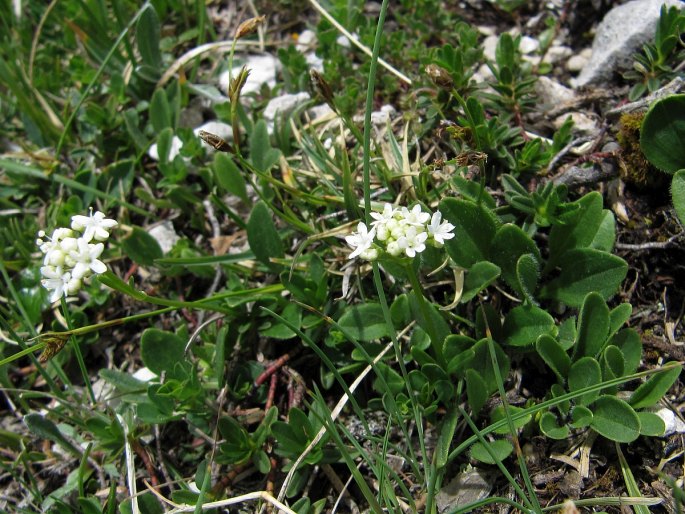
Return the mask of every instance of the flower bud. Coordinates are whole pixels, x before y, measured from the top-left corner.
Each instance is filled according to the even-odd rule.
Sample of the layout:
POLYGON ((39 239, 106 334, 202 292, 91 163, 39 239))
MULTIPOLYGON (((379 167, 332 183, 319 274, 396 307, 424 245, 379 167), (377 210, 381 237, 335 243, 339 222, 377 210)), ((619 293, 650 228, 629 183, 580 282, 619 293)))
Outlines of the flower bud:
POLYGON ((450 74, 446 69, 439 66, 435 64, 430 64, 426 66, 425 70, 427 74, 433 83, 439 87, 445 89, 451 89, 453 86, 453 80, 450 74))
POLYGON ((261 23, 265 20, 265 16, 259 16, 247 20, 241 23, 238 27, 235 34, 234 39, 237 40, 250 34, 254 32, 261 23))

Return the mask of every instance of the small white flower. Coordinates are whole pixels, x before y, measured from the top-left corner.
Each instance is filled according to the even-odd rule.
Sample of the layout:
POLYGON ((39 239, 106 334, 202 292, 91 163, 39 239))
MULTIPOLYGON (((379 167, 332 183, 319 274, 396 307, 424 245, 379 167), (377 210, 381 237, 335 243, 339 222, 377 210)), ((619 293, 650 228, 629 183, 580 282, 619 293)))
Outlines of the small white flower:
POLYGON ((402 207, 401 212, 405 222, 410 225, 419 226, 424 225, 430 218, 430 214, 422 211, 421 204, 416 204, 410 212, 406 207, 402 207))
POLYGON ((375 228, 371 228, 370 232, 364 223, 360 222, 357 227, 357 232, 345 237, 345 239, 348 245, 355 250, 349 255, 349 259, 355 258, 371 247, 375 234, 375 228))
POLYGON ((60 299, 62 295, 66 296, 75 294, 80 289, 81 285, 80 280, 72 276, 70 272, 64 272, 61 266, 43 266, 40 273, 45 277, 41 281, 43 287, 52 292, 50 298, 50 302, 54 302, 60 299))
POLYGON ((453 239, 454 235, 453 231, 455 226, 448 222, 441 222, 441 215, 440 211, 436 211, 432 216, 430 225, 427 228, 429 235, 440 245, 444 244, 445 240, 453 239))
POLYGON ((416 254, 426 250, 425 241, 427 240, 428 234, 422 230, 419 232, 416 227, 410 226, 403 237, 399 238, 397 242, 400 248, 405 251, 406 255, 411 258, 415 257, 416 254))
POLYGON ((387 224, 391 220, 392 220, 397 211, 391 204, 387 203, 384 205, 384 209, 382 213, 372 212, 371 211, 370 215, 375 221, 371 222, 371 226, 376 227, 382 226, 387 224))
POLYGON ((72 229, 83 232, 82 238, 89 242, 94 239, 97 241, 103 241, 109 238, 109 234, 108 230, 119 224, 118 222, 112 219, 105 218, 105 214, 99 211, 93 212, 91 208, 90 216, 77 215, 73 216, 71 225, 72 229))
POLYGON ((90 244, 81 238, 77 241, 79 249, 70 251, 69 255, 75 262, 73 269, 73 276, 78 279, 84 278, 89 275, 91 271, 96 274, 103 273, 108 269, 102 261, 98 260, 104 249, 104 243, 90 244))

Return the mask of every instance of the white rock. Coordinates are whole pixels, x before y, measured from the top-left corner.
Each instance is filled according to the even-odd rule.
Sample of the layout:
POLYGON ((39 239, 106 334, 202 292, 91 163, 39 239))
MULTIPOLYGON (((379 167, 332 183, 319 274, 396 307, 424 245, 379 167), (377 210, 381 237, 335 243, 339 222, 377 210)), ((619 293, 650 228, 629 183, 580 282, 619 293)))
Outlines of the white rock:
POLYGON ((573 131, 585 135, 593 135, 597 133, 599 129, 599 124, 595 119, 583 113, 577 112, 572 112, 559 116, 554 120, 553 124, 556 129, 560 128, 566 120, 566 118, 570 116, 574 124, 573 131))
MULTIPOLYGON (((245 65, 251 71, 242 90, 242 94, 255 93, 259 91, 264 83, 272 89, 276 84, 276 75, 280 67, 280 62, 276 57, 267 54, 263 55, 248 55, 245 65)), ((229 84, 229 74, 227 70, 219 76, 219 83, 222 91, 227 91, 229 84)), ((232 68, 232 76, 235 77, 243 65, 232 68)))
POLYGON ((520 50, 522 54, 530 54, 536 51, 539 47, 539 42, 537 39, 527 36, 522 36, 519 46, 519 50, 520 50))
POLYGON ((330 116, 331 114, 335 114, 335 112, 328 104, 324 103, 324 104, 317 105, 312 107, 308 110, 309 117, 313 120, 317 120, 324 117, 330 116))
POLYGON ((538 100, 538 107, 544 111, 549 110, 562 104, 571 102, 575 97, 575 91, 546 76, 540 76, 535 84, 535 90, 538 100))
MULTIPOLYGON (((173 136, 171 145, 167 159, 169 161, 171 161, 179 154, 182 147, 183 143, 178 136, 173 136)), ((158 147, 157 143, 153 143, 150 147, 148 151, 148 156, 156 161, 160 160, 158 147)))
POLYGON ((604 81, 611 79, 614 73, 628 70, 631 66, 633 61, 632 56, 644 44, 653 39, 662 3, 663 5, 683 7, 682 0, 633 0, 624 4, 616 6, 609 11, 597 28, 592 48, 593 52, 591 60, 584 66, 576 81, 576 85, 581 86, 604 81))
POLYGON ((345 36, 341 35, 336 38, 336 43, 340 46, 345 48, 349 48, 351 47, 351 43, 349 39, 345 36))
POLYGON ((310 95, 304 91, 296 94, 287 94, 276 97, 269 101, 263 113, 263 117, 266 121, 270 133, 273 129, 275 120, 288 114, 296 108, 310 100, 310 95))
POLYGON ((314 31, 307 29, 300 33, 297 39, 296 49, 301 52, 304 53, 314 49, 316 46, 317 41, 316 34, 314 31))
POLYGON ((315 70, 323 74, 324 68, 323 59, 315 54, 313 51, 305 55, 305 59, 310 68, 315 70))
POLYGON ((548 50, 544 58, 544 62, 551 63, 555 63, 567 58, 573 55, 573 50, 567 46, 559 45, 552 45, 548 50))
POLYGON ((157 241, 164 254, 169 253, 174 246, 180 239, 180 238, 173 228, 173 224, 169 221, 164 221, 148 229, 148 233, 157 241))
POLYGON ((482 43, 483 53, 484 57, 489 60, 494 61, 495 59, 496 48, 499 40, 499 36, 495 34, 487 36, 482 43))
POLYGON ((685 433, 685 423, 680 418, 676 416, 672 409, 664 407, 655 412, 660 417, 661 417, 665 424, 665 430, 664 437, 675 433, 685 433))
MULTIPOLYGON (((386 125, 392 118, 396 113, 395 108, 391 105, 383 105, 379 111, 373 111, 371 114, 371 122, 373 125, 382 126, 386 125)), ((361 123, 365 120, 363 115, 358 115, 352 119, 356 122, 361 123)))
POLYGON ((147 367, 143 367, 136 371, 132 376, 138 380, 145 382, 149 382, 149 381, 154 379, 158 376, 147 367))
POLYGON ((489 26, 477 26, 477 31, 481 34, 485 36, 492 36, 496 34, 497 30, 495 27, 489 26))
POLYGON ((586 48, 581 51, 576 55, 572 56, 567 60, 566 65, 567 70, 573 73, 577 73, 581 71, 592 57, 592 48, 586 48))

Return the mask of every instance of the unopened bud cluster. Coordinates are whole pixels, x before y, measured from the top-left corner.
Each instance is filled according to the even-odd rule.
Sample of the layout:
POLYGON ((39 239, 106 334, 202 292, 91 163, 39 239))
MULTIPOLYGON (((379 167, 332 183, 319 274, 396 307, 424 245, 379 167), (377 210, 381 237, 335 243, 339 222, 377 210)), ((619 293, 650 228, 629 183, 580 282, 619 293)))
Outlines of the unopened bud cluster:
POLYGON ((423 211, 420 205, 415 205, 410 211, 407 207, 395 208, 390 204, 385 204, 383 212, 370 214, 373 219, 370 230, 363 221, 359 223, 356 232, 346 237, 346 242, 354 250, 350 253, 349 258, 359 257, 369 261, 376 260, 383 251, 394 257, 405 256, 411 258, 424 251, 427 245, 442 247, 445 241, 454 237, 454 225, 442 219, 440 211, 433 213, 423 211))
POLYGON ((115 220, 105 218, 102 212, 91 210, 90 216, 76 215, 72 217, 71 228, 56 228, 50 238, 41 230, 38 234, 36 242, 44 256, 43 265, 40 270, 43 277, 41 284, 51 293, 50 302, 58 301, 61 296, 75 295, 80 289, 83 281, 93 274, 100 274, 107 270, 105 265, 99 258, 105 248, 103 242, 109 238, 109 230, 118 224, 115 220))

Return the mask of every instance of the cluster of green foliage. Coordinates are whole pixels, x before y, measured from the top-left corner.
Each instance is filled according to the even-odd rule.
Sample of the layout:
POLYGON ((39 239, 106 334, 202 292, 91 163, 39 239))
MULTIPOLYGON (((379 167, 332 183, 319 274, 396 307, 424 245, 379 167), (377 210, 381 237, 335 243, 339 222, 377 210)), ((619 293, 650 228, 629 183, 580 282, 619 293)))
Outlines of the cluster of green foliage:
MULTIPOLYGON (((51 314, 32 243, 40 227, 35 216, 14 216, 0 231, 6 304, 0 308, 0 326, 18 345, 1 342, 0 383, 14 399, 32 436, 51 441, 77 463, 62 487, 43 492, 29 470, 47 455, 26 435, 1 434, 14 460, 1 459, 0 467, 27 490, 32 506, 42 511, 103 513, 132 512, 130 497, 117 508, 117 485, 126 473, 126 453, 151 435, 181 427, 184 433, 216 434, 213 461, 186 438, 173 443, 179 453, 163 463, 176 484, 171 500, 192 505, 223 498, 222 486, 209 472, 211 463, 240 470, 252 466, 263 477, 293 471, 285 492, 295 513, 321 512, 326 501, 300 497, 316 465, 344 464, 373 512, 400 510, 399 498, 416 508, 416 500, 400 473, 388 464, 388 455, 400 456, 426 496, 426 512, 436 512, 435 496, 450 468, 467 458, 500 468, 517 492, 516 507, 541 513, 524 464, 520 470, 525 492, 502 464, 515 451, 511 440, 524 430, 558 440, 589 430, 620 444, 664 433, 662 419, 650 412, 679 376, 680 366, 668 363, 662 370, 638 372, 642 347, 636 330, 623 327, 632 309, 627 303, 610 307, 626 276, 628 264, 614 253, 616 222, 597 191, 574 198, 566 187, 543 181, 533 190, 526 186, 572 138, 572 123, 565 123, 550 141, 524 136, 523 116, 534 108, 532 92, 537 71, 520 56, 518 36, 501 35, 488 94, 471 77, 484 60, 476 31, 448 14, 438 24, 455 42, 431 48, 427 28, 440 8, 438 1, 401 2, 393 18, 405 28, 385 35, 391 63, 420 63, 432 72, 415 78, 425 92, 416 95, 417 135, 427 134, 442 121, 448 123, 444 168, 409 163, 410 136, 398 141, 391 130, 364 156, 362 144, 370 141, 350 118, 359 108, 359 82, 344 77, 371 72, 367 61, 356 71, 352 51, 335 43, 338 33, 324 20, 316 27, 325 69, 320 85, 336 93, 326 98, 343 122, 320 133, 297 126, 297 112, 278 121, 271 135, 259 109, 241 103, 238 77, 227 97, 204 81, 199 63, 188 64, 182 80, 164 75, 185 43, 201 44, 210 33, 203 2, 155 1, 135 11, 128 2, 58 2, 52 15, 73 25, 70 32, 46 24, 46 42, 29 68, 27 30, 45 11, 32 4, 27 19, 2 19, 0 73, 4 136, 24 135, 25 159, 0 158, 6 177, 0 207, 9 212, 45 212, 48 225, 59 227, 94 203, 119 214, 125 228, 107 257, 115 268, 89 285, 80 304, 63 303, 66 326, 51 314), (359 198, 372 188, 357 173, 366 161, 381 201, 394 202, 402 192, 410 203, 439 211, 455 228, 455 238, 412 259, 387 257, 342 279, 341 216, 356 222, 362 215, 359 198), (131 370, 102 367, 96 375, 108 394, 96 403, 90 376, 82 367, 83 392, 69 370, 74 361, 94 362, 111 324, 135 328, 140 360, 154 378, 141 381, 131 370), (269 395, 255 349, 261 343, 271 357, 302 352, 308 389, 303 401, 263 408, 269 395), (213 114, 233 126, 232 152, 211 155, 181 118, 191 102, 219 98, 213 114), (549 390, 523 407, 508 406, 505 388, 513 362, 545 367, 549 390), (250 250, 217 256, 202 242, 213 235, 205 222, 206 206, 246 237, 250 250), (181 238, 167 255, 143 227, 172 213, 181 238), (349 415, 361 420, 362 438, 332 414, 327 396, 343 391, 349 396, 349 415), (138 277, 119 279, 131 264, 162 274, 153 291, 141 291, 138 277), (217 314, 195 335, 184 318, 168 316, 179 310, 217 314), (258 419, 226 414, 218 397, 232 404, 260 407, 258 419), (370 429, 366 413, 375 409, 387 412, 386 432, 380 437, 370 429), (24 356, 38 370, 14 383, 9 370, 24 356), (362 395, 349 389, 350 378, 369 372, 373 388, 362 395), (140 310, 105 322, 100 313, 118 313, 124 297, 140 310), (424 431, 429 423, 440 433, 435 449, 426 448, 424 431), (70 56, 52 73, 39 73, 53 56, 70 56), (361 461, 381 485, 375 493, 357 465, 361 461), (139 322, 162 316, 166 324, 143 330, 139 322), (36 347, 51 350, 47 365, 32 356, 36 347), (340 298, 348 278, 359 298, 340 298), (171 35, 161 29, 169 18, 182 26, 171 35), (150 145, 157 144, 158 162, 145 157, 150 145), (500 184, 504 194, 497 198, 485 186, 500 184), (218 291, 206 296, 219 269, 218 291), (111 491, 104 502, 95 493, 104 486, 111 491), (50 396, 56 400, 46 413, 38 414, 50 396), (496 393, 501 404, 484 413, 496 393), (467 428, 474 434, 461 440, 454 436, 467 428), (10 393, 16 387, 34 391, 29 395, 10 393), (36 333, 44 320, 52 331, 36 333), (43 159, 39 147, 55 149, 43 159), (475 167, 480 180, 468 179, 475 167), (407 445, 392 439, 401 433, 407 445)), ((682 140, 683 98, 677 97, 650 110, 641 129, 646 156, 657 166, 674 173, 674 206, 683 215, 683 156, 655 145, 682 140)), ((334 1, 330 13, 371 48, 378 26, 362 12, 363 2, 334 1)), ((285 90, 299 91, 310 81, 304 58, 292 47, 279 50, 285 90)), ((137 499, 143 512, 162 512, 157 500, 147 492, 137 499)), ((402 90, 387 77, 378 88, 389 99, 402 90)), ((251 99, 260 107, 266 98, 259 93, 251 99)), ((511 12, 520 2, 499 3, 511 12)))
POLYGON ((629 94, 630 100, 637 100, 645 94, 654 92, 666 82, 678 75, 678 70, 685 57, 685 51, 682 40, 682 34, 685 30, 685 10, 674 6, 669 7, 662 5, 654 39, 654 41, 644 45, 642 53, 636 54, 634 58, 633 69, 624 74, 625 79, 634 83, 629 94))

